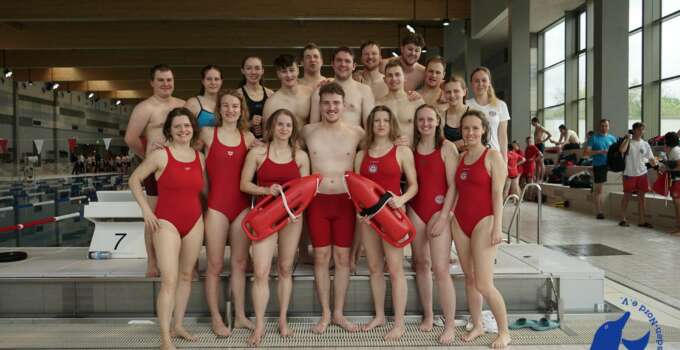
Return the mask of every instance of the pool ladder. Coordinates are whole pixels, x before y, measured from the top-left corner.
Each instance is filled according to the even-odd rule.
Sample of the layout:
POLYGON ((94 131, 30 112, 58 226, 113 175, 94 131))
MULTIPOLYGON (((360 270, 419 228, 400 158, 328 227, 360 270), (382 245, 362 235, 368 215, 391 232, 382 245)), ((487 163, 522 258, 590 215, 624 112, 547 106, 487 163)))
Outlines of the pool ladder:
POLYGON ((540 233, 540 228, 542 217, 542 187, 537 183, 527 183, 523 189, 520 196, 513 194, 508 196, 503 203, 503 209, 510 203, 515 205, 515 208, 511 217, 506 234, 507 234, 507 242, 512 244, 511 235, 513 223, 515 223, 515 239, 518 244, 520 241, 519 232, 520 217, 521 211, 520 209, 529 188, 537 188, 537 214, 536 237, 536 243, 540 245, 541 244, 540 233))

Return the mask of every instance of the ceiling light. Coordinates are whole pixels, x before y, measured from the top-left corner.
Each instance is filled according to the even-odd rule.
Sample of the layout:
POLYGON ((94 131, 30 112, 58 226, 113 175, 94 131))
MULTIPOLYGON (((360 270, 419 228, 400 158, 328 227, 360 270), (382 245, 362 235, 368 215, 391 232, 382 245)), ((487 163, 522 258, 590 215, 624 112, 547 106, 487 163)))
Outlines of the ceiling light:
POLYGON ((87 94, 87 98, 89 99, 93 99, 95 97, 95 93, 94 92, 90 92, 87 94))
POLYGON ((11 69, 7 68, 5 68, 3 72, 4 73, 4 77, 7 78, 11 78, 13 74, 13 71, 11 69))
POLYGON ((118 106, 120 106, 122 103, 122 101, 120 100, 116 100, 115 104, 118 106))
POLYGON ((449 19, 447 18, 445 18, 442 23, 442 27, 443 26, 445 27, 450 26, 451 23, 449 19))
POLYGON ((414 33, 416 32, 414 27, 410 24, 408 24, 407 23, 406 28, 409 32, 414 33))
POLYGON ((393 57, 399 57, 399 56, 395 51, 391 51, 393 52, 391 53, 393 57))

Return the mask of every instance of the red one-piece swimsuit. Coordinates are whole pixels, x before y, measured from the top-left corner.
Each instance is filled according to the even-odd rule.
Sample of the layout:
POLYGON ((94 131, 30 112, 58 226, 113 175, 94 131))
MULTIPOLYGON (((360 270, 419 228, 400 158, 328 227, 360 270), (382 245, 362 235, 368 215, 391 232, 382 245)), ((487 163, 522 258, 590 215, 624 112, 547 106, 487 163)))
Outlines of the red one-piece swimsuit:
POLYGON ((492 183, 491 178, 484 164, 484 160, 488 152, 487 147, 477 161, 469 165, 464 162, 468 152, 465 152, 461 158, 455 176, 456 189, 458 193, 458 197, 454 212, 455 217, 461 229, 466 236, 471 237, 476 225, 484 218, 493 214, 492 197, 492 183))

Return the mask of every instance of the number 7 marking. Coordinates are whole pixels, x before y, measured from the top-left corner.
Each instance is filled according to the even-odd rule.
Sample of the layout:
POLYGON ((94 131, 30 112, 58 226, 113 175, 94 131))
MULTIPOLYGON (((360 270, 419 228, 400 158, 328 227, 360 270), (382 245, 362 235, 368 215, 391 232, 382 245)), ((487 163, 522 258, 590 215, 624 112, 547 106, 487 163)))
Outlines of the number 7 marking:
POLYGON ((115 233, 115 236, 120 236, 120 237, 114 247, 114 250, 117 250, 118 247, 121 242, 127 235, 127 233, 115 233))

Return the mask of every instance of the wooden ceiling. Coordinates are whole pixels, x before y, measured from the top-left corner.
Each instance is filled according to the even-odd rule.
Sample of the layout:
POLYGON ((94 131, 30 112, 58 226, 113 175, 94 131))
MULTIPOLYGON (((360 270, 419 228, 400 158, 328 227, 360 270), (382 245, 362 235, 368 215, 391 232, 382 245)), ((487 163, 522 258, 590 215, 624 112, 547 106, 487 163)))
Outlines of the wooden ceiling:
POLYGON ((236 86, 241 77, 239 67, 244 56, 254 54, 264 58, 266 85, 274 87, 278 86, 271 63, 277 55, 288 53, 298 56, 302 47, 310 41, 319 45, 326 60, 323 70, 326 75, 333 75, 327 61, 333 48, 340 46, 358 47, 365 39, 381 42, 386 57, 397 47, 401 37, 406 34, 405 23, 415 23, 417 31, 424 36, 429 47, 441 47, 443 42, 442 20, 469 18, 471 0, 355 0, 333 1, 303 0, 282 1, 262 0, 202 0, 198 1, 116 0, 18 0, 0 2, 0 46, 4 51, 3 67, 13 68, 16 81, 57 81, 61 83, 60 89, 78 91, 95 91, 100 97, 126 99, 132 103, 149 96, 148 67, 158 63, 166 63, 174 68, 176 83, 175 95, 184 98, 194 95, 200 86, 200 68, 213 62, 224 68, 224 86, 236 86))

